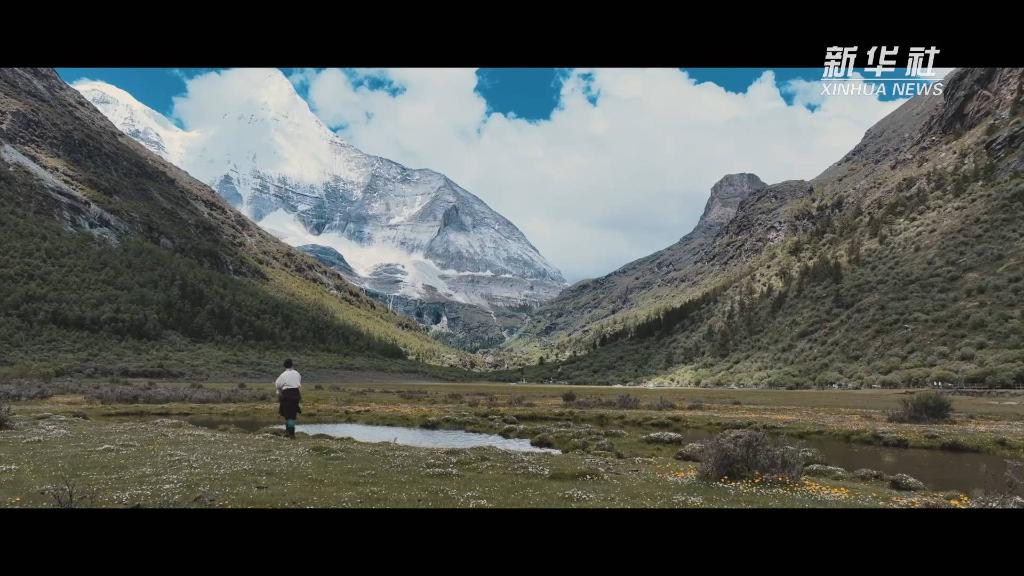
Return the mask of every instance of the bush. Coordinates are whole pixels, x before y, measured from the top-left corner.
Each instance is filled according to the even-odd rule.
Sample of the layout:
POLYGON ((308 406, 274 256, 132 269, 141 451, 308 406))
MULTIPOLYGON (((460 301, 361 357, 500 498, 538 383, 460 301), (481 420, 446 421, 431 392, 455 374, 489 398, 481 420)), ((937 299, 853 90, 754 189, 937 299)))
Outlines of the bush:
POLYGON ((555 446, 553 437, 547 433, 542 433, 531 439, 531 445, 535 447, 544 448, 552 448, 555 446))
POLYGON ((572 391, 567 391, 561 395, 561 398, 564 403, 571 403, 577 400, 577 395, 572 391))
POLYGON ((949 419, 952 412, 952 401, 945 395, 935 390, 915 394, 909 398, 901 399, 901 408, 889 413, 889 421, 893 422, 914 423, 941 422, 949 419))
POLYGON ((65 473, 61 473, 59 482, 46 488, 44 492, 52 498, 54 506, 58 508, 70 509, 83 507, 91 497, 77 483, 74 479, 65 473))
POLYGON ((513 407, 521 407, 527 404, 525 396, 521 395, 512 395, 508 401, 508 406, 513 407))
POLYGON ((638 409, 640 406, 640 399, 627 393, 618 395, 615 402, 616 407, 620 409, 638 409))
POLYGON ((314 387, 314 390, 319 390, 317 391, 324 390, 324 386, 320 384, 316 384, 314 387))
POLYGON ((966 443, 957 439, 952 439, 941 442, 940 448, 944 450, 959 452, 982 452, 981 448, 966 443))
POLYGON ((651 409, 658 410, 674 410, 678 407, 674 402, 667 400, 662 397, 659 397, 658 401, 651 405, 651 409))
POLYGON ((191 386, 187 388, 177 387, 138 388, 131 386, 110 386, 83 391, 87 399, 100 402, 102 404, 156 404, 179 403, 207 404, 261 402, 270 399, 269 393, 242 389, 217 390, 191 386))
POLYGON ((60 384, 39 384, 26 381, 13 381, 6 383, 0 383, 0 401, 14 402, 17 401, 49 398, 58 393, 78 393, 82 390, 82 386, 77 384, 64 383, 60 384))
POLYGON ((803 461, 798 452, 787 448, 774 441, 766 433, 750 430, 730 430, 720 434, 705 444, 699 475, 702 480, 717 481, 724 478, 741 479, 759 476, 769 480, 798 481, 801 477, 803 470, 803 461))
POLYGON ((957 359, 963 361, 973 361, 977 353, 975 349, 970 347, 964 347, 959 349, 957 353, 957 359))
POLYGON ((695 399, 687 404, 686 407, 687 410, 702 410, 705 408, 704 401, 700 399, 695 399))
POLYGON ((7 429, 13 429, 13 411, 10 405, 4 400, 0 399, 0 430, 7 429))

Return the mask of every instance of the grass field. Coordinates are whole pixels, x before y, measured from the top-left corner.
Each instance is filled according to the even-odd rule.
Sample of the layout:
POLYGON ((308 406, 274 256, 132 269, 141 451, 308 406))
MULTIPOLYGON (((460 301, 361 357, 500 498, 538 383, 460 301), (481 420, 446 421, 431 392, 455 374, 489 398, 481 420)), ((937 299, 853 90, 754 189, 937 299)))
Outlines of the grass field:
MULTIPOLYGON (((336 381, 305 384, 301 422, 350 422, 457 429, 530 439, 545 433, 564 454, 518 453, 491 448, 431 449, 302 435, 294 442, 260 426, 280 423, 273 400, 211 403, 101 403, 81 392, 13 403, 15 429, 0 431, 0 506, 54 506, 53 487, 66 480, 93 506, 437 506, 452 507, 589 506, 678 507, 965 506, 970 499, 958 492, 903 492, 891 490, 886 483, 805 477, 797 483, 767 484, 756 480, 711 482, 697 479, 697 463, 673 459, 679 445, 648 444, 642 437, 653 432, 750 428, 786 433, 791 439, 825 437, 856 443, 932 447, 957 439, 962 448, 1019 458, 1024 454, 1024 407, 1017 397, 955 397, 952 423, 919 425, 888 423, 885 411, 897 407, 902 391, 792 391, 612 388, 606 387, 435 383, 385 376, 353 375, 336 381), (585 407, 624 394, 640 400, 638 408, 585 407), (561 394, 570 391, 577 395, 574 404, 565 403, 561 394)), ((117 384, 122 389, 163 389, 195 390, 187 383, 148 384, 143 381, 117 384)), ((229 394, 240 386, 236 383, 203 384, 203 388, 229 394)), ((247 382, 244 392, 271 391, 271 384, 247 382)), ((104 383, 84 383, 85 388, 110 386, 104 383)))

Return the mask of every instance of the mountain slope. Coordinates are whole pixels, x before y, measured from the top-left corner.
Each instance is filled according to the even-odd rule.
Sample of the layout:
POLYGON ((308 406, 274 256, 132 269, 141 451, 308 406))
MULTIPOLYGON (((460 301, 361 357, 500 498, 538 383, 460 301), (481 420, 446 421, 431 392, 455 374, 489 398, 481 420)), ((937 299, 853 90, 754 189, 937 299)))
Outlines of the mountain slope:
MULTIPOLYGON (((868 386, 925 385, 935 380, 990 386, 1024 385, 1024 320, 1019 302, 1024 294, 1024 150, 1024 71, 1017 69, 963 69, 948 75, 944 95, 917 96, 872 127, 850 153, 810 182, 786 182, 751 192, 738 206, 735 214, 698 252, 684 272, 660 272, 650 263, 661 261, 672 249, 643 260, 632 282, 649 287, 678 277, 662 299, 640 297, 657 292, 655 288, 630 296, 632 305, 591 321, 569 306, 555 310, 555 301, 543 309, 542 325, 529 327, 531 339, 518 345, 537 347, 550 361, 524 370, 527 377, 610 382, 648 381, 683 384, 800 386, 845 383, 868 386)), ((602 307, 608 296, 598 295, 592 308, 602 307)))
POLYGON ((3 236, 0 271, 0 370, 10 372, 163 375, 241 374, 272 372, 284 354, 292 354, 309 368, 341 368, 422 369, 405 356, 437 364, 470 363, 470 359, 431 340, 418 325, 383 308, 328 268, 280 242, 227 205, 217 194, 119 131, 83 97, 47 69, 1 69, 0 74, 0 232, 3 236))
MULTIPOLYGON (((101 82, 79 81, 74 86, 125 133, 215 189, 225 200, 281 239, 294 246, 316 244, 331 248, 343 255, 354 271, 345 278, 384 296, 396 296, 412 310, 424 303, 453 308, 478 307, 481 315, 514 317, 516 326, 525 319, 523 312, 554 296, 566 284, 560 272, 548 263, 515 225, 443 175, 429 170, 415 170, 359 151, 324 126, 279 70, 243 70, 230 73, 243 75, 256 87, 239 108, 209 119, 204 128, 186 132, 116 87, 101 82)), ((449 339, 452 343, 472 349, 500 344, 516 327, 506 330, 496 321, 487 326, 448 325, 459 337, 449 339)))
POLYGON ((579 282, 539 308, 519 336, 520 341, 541 338, 551 341, 560 337, 592 333, 595 326, 614 323, 634 311, 677 300, 684 288, 703 272, 699 258, 702 252, 736 213, 741 203, 755 193, 768 187, 754 174, 735 174, 725 176, 713 186, 703 214, 695 228, 672 246, 628 264, 601 278, 579 282))

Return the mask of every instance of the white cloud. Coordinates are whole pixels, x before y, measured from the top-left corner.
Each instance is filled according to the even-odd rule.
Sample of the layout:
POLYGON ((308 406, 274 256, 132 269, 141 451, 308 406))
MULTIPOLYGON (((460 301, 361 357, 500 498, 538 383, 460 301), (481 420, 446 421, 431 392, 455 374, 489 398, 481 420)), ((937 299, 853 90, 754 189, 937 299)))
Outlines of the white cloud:
MULTIPOLYGON (((742 94, 731 93, 710 82, 697 83, 684 72, 673 69, 580 69, 568 73, 561 89, 559 105, 548 121, 530 121, 489 112, 485 100, 475 92, 477 74, 471 69, 402 69, 347 71, 328 69, 297 71, 289 78, 254 70, 236 70, 203 75, 188 82, 188 94, 175 100, 175 114, 186 128, 207 131, 229 116, 243 124, 246 111, 287 102, 285 91, 303 87, 315 115, 362 151, 389 158, 414 168, 430 168, 444 173, 518 225, 539 250, 571 280, 600 275, 672 243, 691 229, 702 212, 711 185, 726 173, 754 172, 767 182, 814 177, 855 145, 869 127, 901 103, 860 96, 815 96, 815 83, 788 83, 797 105, 787 105, 771 73, 765 73, 742 94), (400 90, 370 89, 383 82, 400 90), (819 105, 813 113, 804 106, 805 102, 819 105)), ((215 134, 205 134, 207 145, 228 156, 233 143, 220 142, 215 134)), ((298 165, 302 157, 265 160, 298 165)), ((288 114, 309 114, 309 110, 291 110, 288 114)))

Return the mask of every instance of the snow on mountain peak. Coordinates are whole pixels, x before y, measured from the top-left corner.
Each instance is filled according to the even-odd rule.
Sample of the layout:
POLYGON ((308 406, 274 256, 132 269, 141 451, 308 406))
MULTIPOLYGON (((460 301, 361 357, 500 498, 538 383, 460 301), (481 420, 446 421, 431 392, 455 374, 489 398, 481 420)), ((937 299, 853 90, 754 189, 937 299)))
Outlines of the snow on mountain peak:
POLYGON ((113 85, 84 80, 73 84, 125 133, 212 187, 247 216, 293 245, 319 244, 338 247, 359 274, 371 277, 383 270, 404 270, 395 292, 408 296, 421 293, 430 285, 457 301, 517 305, 551 298, 566 284, 560 272, 548 263, 513 224, 445 176, 429 170, 413 170, 386 159, 365 154, 338 137, 320 121, 280 70, 234 69, 200 75, 187 81, 188 96, 175 98, 174 111, 184 130, 113 85))
POLYGON ((177 164, 185 157, 185 148, 195 135, 181 129, 161 114, 141 103, 128 92, 106 82, 82 79, 74 83, 73 87, 77 89, 120 129, 168 161, 177 164))
POLYGON ((175 112, 185 127, 202 133, 201 148, 194 152, 186 169, 202 180, 208 181, 223 174, 226 165, 246 174, 254 167, 306 184, 316 184, 334 175, 357 180, 365 170, 360 170, 360 153, 331 131, 319 120, 282 72, 275 69, 233 69, 196 76, 188 82, 186 97, 175 98, 175 112))

